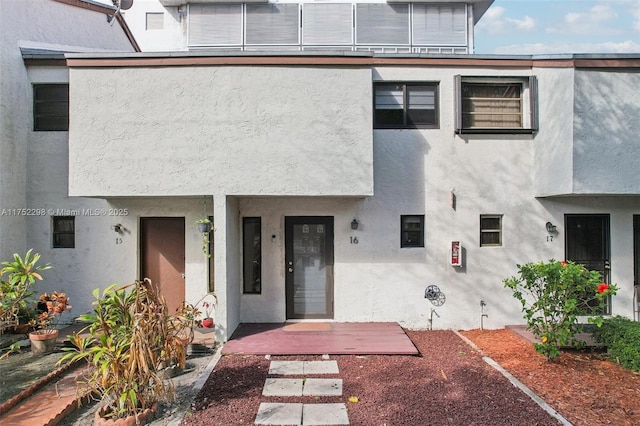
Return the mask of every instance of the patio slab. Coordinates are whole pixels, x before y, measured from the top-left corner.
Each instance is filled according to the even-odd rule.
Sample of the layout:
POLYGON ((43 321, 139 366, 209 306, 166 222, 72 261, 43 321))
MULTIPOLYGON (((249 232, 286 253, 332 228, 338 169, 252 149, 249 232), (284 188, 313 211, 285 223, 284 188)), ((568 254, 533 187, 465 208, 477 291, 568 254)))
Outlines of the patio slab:
POLYGON ((305 396, 342 396, 342 391, 343 383, 342 379, 309 378, 305 380, 302 395, 305 396))
POLYGON ((269 370, 268 375, 304 375, 304 361, 271 361, 269 370))
POLYGON ((303 370, 305 375, 322 374, 339 374, 338 364, 336 360, 329 360, 327 361, 304 361, 304 366, 303 370))
POLYGON ((348 425, 349 421, 346 406, 342 403, 323 403, 319 404, 304 404, 302 415, 302 425, 348 425))
POLYGON ((260 425, 300 425, 302 420, 303 412, 303 404, 299 403, 261 403, 254 423, 260 425))
POLYGON ((261 395, 268 396, 303 396, 303 379, 295 379, 273 378, 267 378, 261 395))

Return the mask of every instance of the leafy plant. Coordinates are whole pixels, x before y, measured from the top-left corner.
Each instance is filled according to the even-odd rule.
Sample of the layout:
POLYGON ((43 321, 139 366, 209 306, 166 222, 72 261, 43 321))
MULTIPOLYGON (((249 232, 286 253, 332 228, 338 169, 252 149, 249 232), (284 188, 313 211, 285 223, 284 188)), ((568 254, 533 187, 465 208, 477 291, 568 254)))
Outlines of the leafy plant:
POLYGON ((38 332, 44 333, 55 330, 62 314, 67 311, 71 310, 72 306, 69 303, 69 299, 65 293, 60 293, 55 291, 52 293, 44 293, 39 296, 39 304, 43 307, 43 311, 39 315, 37 321, 38 332))
POLYGON ((640 322, 636 322, 624 317, 617 316, 603 321, 602 326, 594 331, 594 337, 598 342, 602 343, 607 347, 609 355, 621 365, 626 368, 638 371, 640 371, 640 322))
POLYGON ((42 265, 37 265, 40 258, 40 254, 32 254, 33 249, 29 249, 23 258, 17 253, 13 255, 13 261, 2 262, 3 267, 0 271, 0 321, 3 324, 18 324, 18 315, 29 311, 29 299, 34 293, 31 288, 37 280, 42 280, 41 272, 51 268, 50 264, 42 265), (7 276, 6 280, 1 278, 7 276))
POLYGON ((106 417, 123 418, 135 415, 153 406, 157 401, 175 397, 172 380, 165 380, 160 371, 162 367, 174 363, 184 369, 186 358, 186 340, 193 337, 186 328, 192 327, 194 314, 186 304, 174 315, 169 315, 166 302, 148 278, 128 285, 118 287, 114 284, 105 289, 101 296, 98 288, 94 292, 94 313, 82 315, 80 319, 90 323, 86 328, 70 337, 75 348, 68 348, 69 353, 62 357, 60 361, 85 359, 96 367, 86 385, 107 402, 106 417), (89 335, 81 336, 87 330, 89 335))
POLYGON ((209 237, 210 233, 213 229, 211 220, 207 218, 203 218, 205 219, 200 219, 196 221, 201 231, 202 237, 202 251, 207 257, 211 257, 211 254, 209 252, 209 247, 210 241, 209 237), (200 225, 204 225, 201 229, 200 225))
POLYGON ((571 262, 551 260, 547 262, 531 263, 518 265, 519 275, 504 280, 504 286, 513 290, 513 295, 521 304, 528 328, 542 342, 533 344, 536 350, 550 360, 560 355, 560 346, 580 347, 585 343, 575 339, 575 335, 581 331, 581 326, 578 322, 579 316, 595 313, 588 321, 600 326, 603 320, 601 313, 605 309, 607 296, 616 294, 616 286, 602 283, 600 273, 596 271, 589 271, 582 265, 571 262))

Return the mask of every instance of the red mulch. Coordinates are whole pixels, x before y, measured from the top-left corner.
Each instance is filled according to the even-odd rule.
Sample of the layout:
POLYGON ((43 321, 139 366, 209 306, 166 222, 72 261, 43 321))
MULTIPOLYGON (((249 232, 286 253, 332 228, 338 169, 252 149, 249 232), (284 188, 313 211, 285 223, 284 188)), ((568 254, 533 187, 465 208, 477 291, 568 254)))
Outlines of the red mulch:
MULTIPOLYGON (((406 331, 423 356, 330 356, 338 362, 340 376, 343 380, 343 395, 339 397, 307 397, 285 398, 262 397, 261 392, 268 372, 269 362, 265 357, 232 355, 221 359, 194 402, 190 413, 185 416, 182 425, 253 425, 260 402, 302 402, 307 403, 342 402, 347 405, 350 425, 396 425, 404 426, 421 425, 558 425, 557 421, 551 417, 501 375, 482 360, 481 356, 451 331, 406 331), (357 403, 347 401, 351 396, 358 397, 357 403)), ((293 359, 320 359, 320 357, 288 357, 271 357, 272 360, 293 359)))
POLYGON ((564 351, 559 359, 549 362, 541 355, 535 352, 532 345, 508 330, 474 330, 461 333, 474 342, 481 349, 558 411, 568 420, 576 426, 616 425, 625 426, 640 425, 640 373, 625 369, 607 359, 603 354, 589 351, 564 351))

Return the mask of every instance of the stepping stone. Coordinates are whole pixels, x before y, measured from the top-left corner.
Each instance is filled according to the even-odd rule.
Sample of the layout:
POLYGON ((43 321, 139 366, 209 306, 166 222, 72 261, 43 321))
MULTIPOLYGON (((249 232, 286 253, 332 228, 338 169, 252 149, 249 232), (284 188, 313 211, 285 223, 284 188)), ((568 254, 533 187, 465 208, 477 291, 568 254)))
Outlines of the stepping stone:
POLYGON ((273 378, 267 378, 264 385, 262 395, 267 396, 303 396, 303 379, 295 379, 273 378))
POLYGON ((342 396, 342 387, 343 383, 342 379, 328 379, 310 378, 305 380, 302 395, 305 396, 342 396))
POLYGON ((337 361, 333 360, 329 361, 304 361, 303 371, 305 375, 319 374, 338 374, 339 372, 337 361))
POLYGON ((260 425, 300 425, 303 413, 303 404, 299 403, 261 403, 254 423, 260 425))
POLYGON ((320 404, 304 404, 302 412, 302 425, 349 425, 347 410, 344 403, 322 403, 320 404))
POLYGON ((304 375, 304 361, 271 361, 269 370, 268 374, 273 375, 304 375))

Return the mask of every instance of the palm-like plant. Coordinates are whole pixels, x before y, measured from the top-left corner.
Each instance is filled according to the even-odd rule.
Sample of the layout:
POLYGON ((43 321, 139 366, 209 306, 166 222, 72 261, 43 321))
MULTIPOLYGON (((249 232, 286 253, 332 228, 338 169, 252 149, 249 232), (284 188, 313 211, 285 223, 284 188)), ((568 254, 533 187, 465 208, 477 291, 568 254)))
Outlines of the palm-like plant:
POLYGON ((102 411, 104 417, 119 418, 135 416, 162 400, 174 397, 175 393, 171 380, 167 380, 160 372, 161 366, 173 362, 184 369, 186 358, 186 348, 184 342, 185 328, 191 323, 183 318, 189 312, 186 307, 171 316, 168 312, 166 302, 149 279, 119 287, 113 285, 104 290, 101 297, 98 289, 94 291, 94 313, 83 315, 79 318, 90 323, 85 329, 70 337, 74 347, 59 361, 87 359, 95 368, 87 383, 87 388, 108 402, 102 411), (80 335, 86 331, 90 334, 85 336, 80 335))

